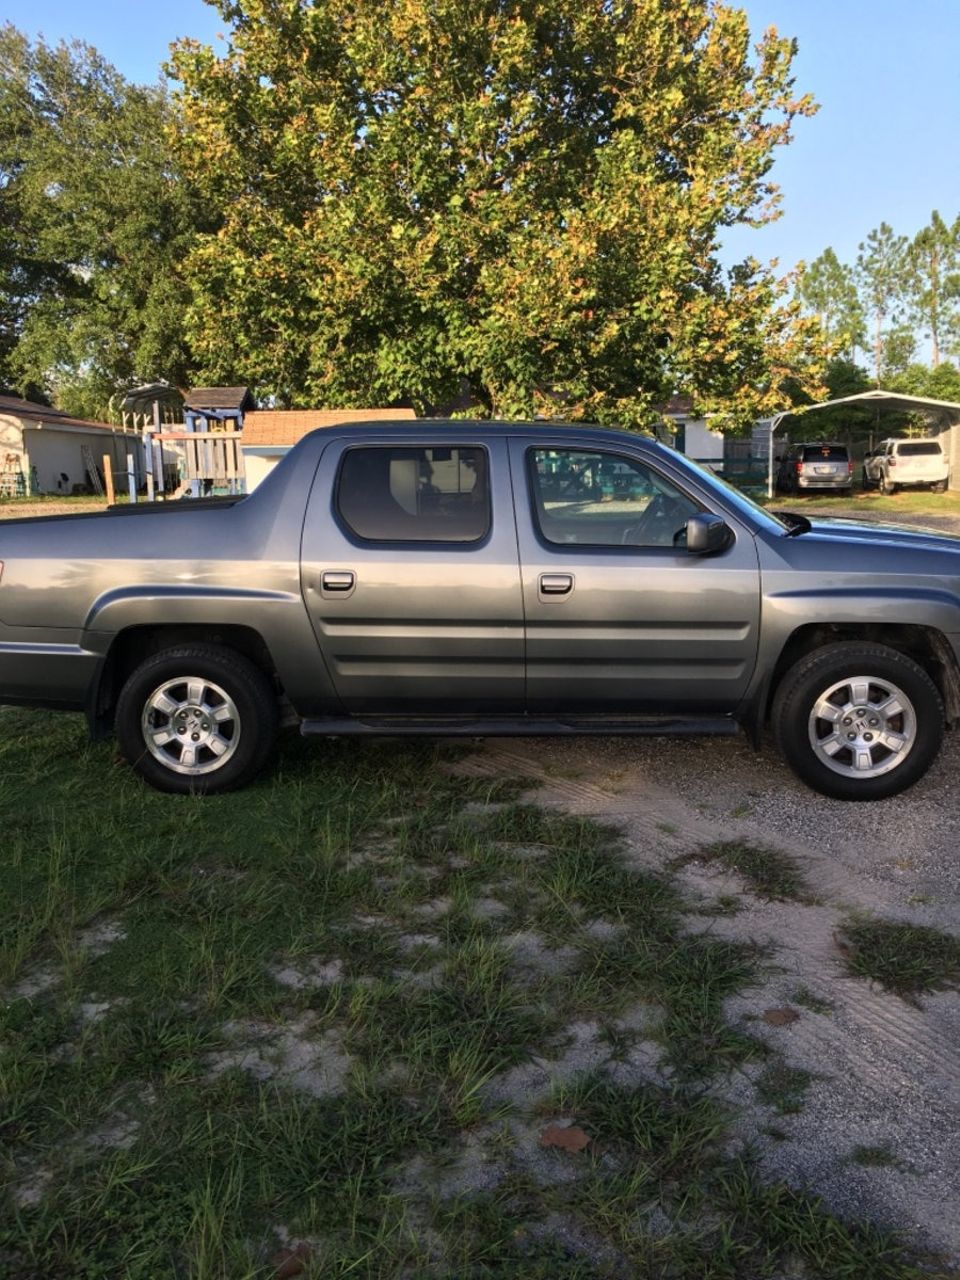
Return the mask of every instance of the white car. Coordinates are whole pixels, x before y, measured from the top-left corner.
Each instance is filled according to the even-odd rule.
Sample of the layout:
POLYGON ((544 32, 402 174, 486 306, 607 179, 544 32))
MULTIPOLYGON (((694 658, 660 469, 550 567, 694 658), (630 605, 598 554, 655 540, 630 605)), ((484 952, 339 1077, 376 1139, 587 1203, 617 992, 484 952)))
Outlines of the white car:
POLYGON ((940 441, 935 439, 911 439, 893 438, 881 442, 875 450, 865 455, 863 466, 863 488, 879 487, 884 494, 893 494, 903 487, 929 487, 935 492, 944 492, 948 486, 949 466, 940 441))

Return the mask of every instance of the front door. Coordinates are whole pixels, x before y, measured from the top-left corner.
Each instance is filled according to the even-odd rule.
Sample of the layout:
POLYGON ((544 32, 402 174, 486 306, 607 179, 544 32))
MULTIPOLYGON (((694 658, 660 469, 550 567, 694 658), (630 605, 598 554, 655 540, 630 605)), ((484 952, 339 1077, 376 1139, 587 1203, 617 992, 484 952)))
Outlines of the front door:
POLYGON ((345 439, 332 442, 323 453, 307 510, 302 543, 302 591, 337 694, 345 708, 354 713, 450 714, 521 713, 524 701, 523 610, 507 445, 504 439, 480 443, 465 431, 462 437, 403 434, 390 443, 345 439))
POLYGON ((531 713, 728 713, 735 708, 745 692, 755 665, 758 640, 760 587, 757 551, 752 533, 725 514, 732 538, 726 549, 710 555, 692 555, 684 546, 686 519, 708 507, 652 458, 613 449, 569 446, 559 438, 554 446, 523 438, 510 442, 518 494, 527 491, 516 505, 527 632, 527 705, 531 713))

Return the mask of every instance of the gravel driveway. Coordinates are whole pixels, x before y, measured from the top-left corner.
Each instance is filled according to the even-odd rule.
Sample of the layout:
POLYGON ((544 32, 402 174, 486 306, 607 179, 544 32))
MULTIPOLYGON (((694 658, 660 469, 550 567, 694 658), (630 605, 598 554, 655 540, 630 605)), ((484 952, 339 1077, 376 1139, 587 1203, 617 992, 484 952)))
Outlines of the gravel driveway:
POLYGON ((738 914, 695 924, 730 938, 761 940, 775 948, 775 963, 763 986, 728 1002, 728 1017, 764 1037, 775 1054, 815 1077, 797 1114, 779 1114, 755 1095, 758 1066, 733 1076, 720 1091, 740 1110, 739 1141, 756 1151, 764 1175, 818 1192, 835 1212, 907 1230, 955 1266, 960 1260, 960 1144, 956 1143, 960 1097, 960 994, 943 992, 913 1004, 846 974, 834 933, 851 910, 960 932, 960 736, 952 734, 937 765, 913 790, 895 799, 864 805, 832 801, 809 792, 782 764, 771 748, 760 757, 739 739, 592 739, 490 743, 470 764, 474 771, 531 776, 543 782, 536 801, 618 822, 626 832, 632 857, 651 867, 716 840, 740 839, 779 848, 796 858, 821 901, 816 905, 759 901, 731 874, 694 861, 685 872, 691 891, 738 894, 743 905, 738 914), (756 1021, 765 1009, 790 1005, 801 987, 829 1006, 820 1012, 794 1006, 796 1021, 776 1028, 756 1021), (871 1168, 857 1161, 856 1148, 889 1148, 895 1163, 871 1168))

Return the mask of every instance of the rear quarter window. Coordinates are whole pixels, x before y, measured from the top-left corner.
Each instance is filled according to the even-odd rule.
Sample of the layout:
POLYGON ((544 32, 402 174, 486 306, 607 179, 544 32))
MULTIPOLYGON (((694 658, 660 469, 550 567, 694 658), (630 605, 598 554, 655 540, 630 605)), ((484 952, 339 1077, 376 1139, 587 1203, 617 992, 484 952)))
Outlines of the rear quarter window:
POLYGON ((484 448, 454 444, 448 447, 371 446, 350 448, 344 455, 337 482, 337 503, 340 517, 357 537, 372 542, 477 542, 486 536, 492 523, 487 456, 484 448))

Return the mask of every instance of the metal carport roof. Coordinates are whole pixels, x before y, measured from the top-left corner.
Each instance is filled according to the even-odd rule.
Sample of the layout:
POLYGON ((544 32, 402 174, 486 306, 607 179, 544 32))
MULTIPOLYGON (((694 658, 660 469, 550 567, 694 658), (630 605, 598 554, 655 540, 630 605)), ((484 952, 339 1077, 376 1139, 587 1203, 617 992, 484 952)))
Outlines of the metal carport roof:
POLYGON ((874 407, 891 411, 914 412, 922 415, 941 432, 960 425, 960 403, 875 389, 848 396, 807 406, 800 406, 786 410, 758 421, 757 426, 765 425, 769 426, 768 467, 768 497, 773 497, 773 455, 772 442, 778 428, 785 419, 793 417, 803 417, 818 410, 840 406, 863 407, 874 407))

